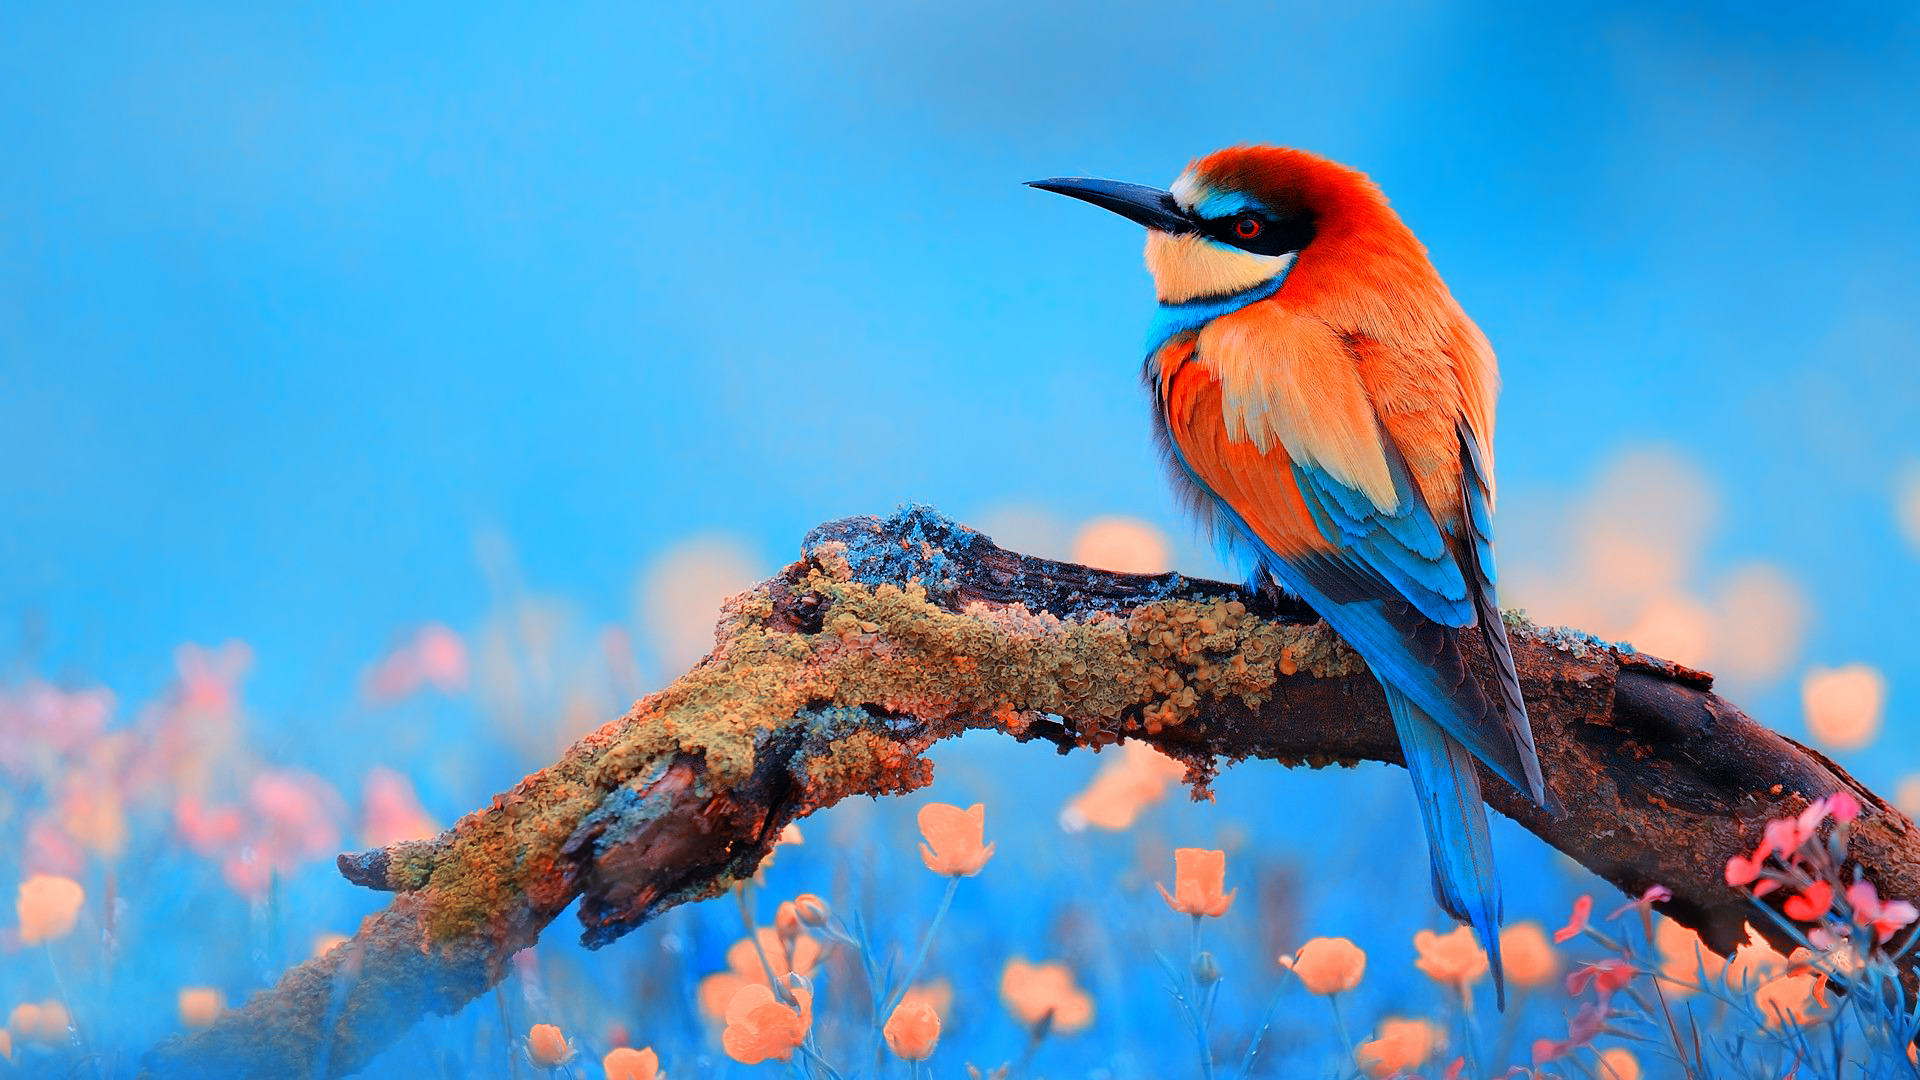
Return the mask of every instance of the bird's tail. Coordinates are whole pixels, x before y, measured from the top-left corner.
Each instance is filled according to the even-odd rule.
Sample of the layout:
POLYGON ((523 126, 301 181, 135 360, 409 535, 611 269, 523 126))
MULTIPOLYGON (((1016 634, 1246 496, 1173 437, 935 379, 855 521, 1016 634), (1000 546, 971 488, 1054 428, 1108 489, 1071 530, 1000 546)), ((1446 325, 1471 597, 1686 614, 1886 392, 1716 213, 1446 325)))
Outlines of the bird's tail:
POLYGON ((1499 1008, 1504 1009, 1504 981, 1499 946, 1499 928, 1502 918, 1500 888, 1493 863, 1490 832, 1474 757, 1464 746, 1396 689, 1384 687, 1417 796, 1430 848, 1433 888, 1437 902, 1456 919, 1473 926, 1488 956, 1499 1008))

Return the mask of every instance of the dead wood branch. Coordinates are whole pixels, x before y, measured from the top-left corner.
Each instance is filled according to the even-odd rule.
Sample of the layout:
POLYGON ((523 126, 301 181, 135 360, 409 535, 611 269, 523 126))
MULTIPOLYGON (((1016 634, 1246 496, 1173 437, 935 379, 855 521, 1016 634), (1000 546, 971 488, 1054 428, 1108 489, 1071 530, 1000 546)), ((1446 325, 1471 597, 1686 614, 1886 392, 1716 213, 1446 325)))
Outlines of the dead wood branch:
MULTIPOLYGON (((808 536, 801 561, 727 605, 712 656, 434 840, 340 857, 349 880, 398 895, 349 942, 299 967, 203 1032, 170 1040, 147 1055, 153 1075, 344 1075, 359 1069, 427 1012, 453 1012, 501 979, 510 959, 576 898, 587 944, 606 945, 670 906, 719 894, 756 868, 785 824, 852 795, 904 794, 930 781, 929 746, 970 729, 987 728, 1069 749, 1140 738, 1185 762, 1199 792, 1220 765, 1258 757, 1291 766, 1401 760, 1382 695, 1358 658, 1307 611, 1181 575, 1127 576, 1018 555, 925 509, 908 509, 890 519, 857 518, 824 525, 808 536)), ((1549 782, 1568 812, 1554 821, 1501 782, 1487 781, 1489 804, 1633 896, 1657 882, 1674 893, 1663 910, 1724 952, 1742 939, 1750 902, 1721 878, 1728 857, 1753 850, 1767 821, 1844 788, 1866 807, 1853 835, 1853 857, 1886 897, 1920 897, 1920 835, 1910 821, 1821 755, 1756 723, 1710 691, 1710 676, 1570 632, 1514 623, 1513 649, 1549 782)), ((1760 932, 1786 943, 1764 919, 1760 932)))

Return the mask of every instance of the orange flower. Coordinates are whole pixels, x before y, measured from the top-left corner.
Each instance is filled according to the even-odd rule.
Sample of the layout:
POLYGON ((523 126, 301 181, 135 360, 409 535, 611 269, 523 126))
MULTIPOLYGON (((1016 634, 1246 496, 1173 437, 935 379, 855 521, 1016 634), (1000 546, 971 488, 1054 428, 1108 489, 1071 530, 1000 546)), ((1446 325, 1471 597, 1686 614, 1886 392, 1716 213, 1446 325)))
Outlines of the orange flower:
POLYGON ((742 987, 727 1005, 726 1026, 722 1034, 723 1048, 730 1057, 743 1064, 754 1065, 768 1060, 789 1061, 794 1050, 804 1042, 811 1023, 811 992, 795 986, 791 990, 798 1005, 797 1009, 777 1000, 768 986, 756 983, 742 987))
POLYGON ((884 1025, 883 1034, 890 1049, 900 1058, 911 1061, 923 1061, 931 1055, 938 1041, 941 1031, 941 1023, 938 1015, 925 998, 905 997, 884 1025))
POLYGON ((1488 971, 1488 958, 1476 940, 1471 928, 1462 925, 1444 936, 1424 929, 1415 934, 1414 943, 1419 954, 1416 966, 1435 981, 1462 986, 1479 978, 1488 971))
POLYGON ((801 923, 808 926, 819 927, 826 925, 830 916, 830 908, 824 900, 815 894, 804 893, 794 897, 793 905, 801 923))
POLYGON ((723 1020, 729 1003, 740 988, 749 984, 768 986, 766 967, 771 967, 776 978, 783 978, 789 974, 811 975, 822 956, 822 947, 817 939, 803 933, 795 935, 790 942, 782 938, 777 928, 762 927, 757 930, 758 950, 752 938, 742 938, 729 948, 727 954, 728 970, 710 975, 701 980, 698 993, 702 1012, 715 1021, 723 1020), (766 966, 762 965, 761 956, 764 951, 766 966))
POLYGON ((10 1014, 7 1028, 23 1042, 34 1042, 46 1045, 57 1045, 67 1041, 71 1024, 70 1014, 62 1003, 49 1000, 38 1004, 24 1003, 15 1007, 10 1014))
POLYGON ((1063 825, 1070 831, 1078 832, 1089 826, 1107 830, 1122 830, 1131 826, 1142 810, 1165 797, 1168 786, 1184 778, 1186 767, 1144 743, 1128 742, 1122 746, 1117 757, 1103 764, 1086 790, 1069 802, 1061 817, 1063 825))
POLYGON ((1423 1019, 1386 1019, 1381 1022, 1379 1037, 1364 1043, 1355 1050, 1356 1062, 1368 1076, 1376 1078, 1387 1077, 1416 1068, 1425 1063, 1444 1043, 1443 1033, 1436 1025, 1423 1019))
POLYGON ((16 905, 21 943, 30 945, 54 940, 64 936, 73 930, 85 897, 83 888, 70 878, 56 875, 32 874, 19 886, 16 905))
POLYGON ((1004 969, 1000 989, 1001 998, 1023 1025, 1032 1028, 1049 1018, 1052 1032, 1071 1035, 1090 1026, 1095 1013, 1091 997, 1076 987, 1072 971, 1063 963, 1028 964, 1022 958, 1014 958, 1004 969))
POLYGON ((913 1001, 922 1001, 933 1009, 935 1013, 944 1015, 950 1012, 954 996, 951 984, 946 979, 940 979, 912 986, 902 996, 902 1003, 913 1001))
POLYGON ((11 1036, 8 1030, 0 1027, 0 1060, 12 1061, 12 1043, 11 1036))
POLYGON ((1614 1047, 1606 1050, 1600 1054, 1598 1076, 1605 1080, 1640 1080, 1642 1069, 1634 1055, 1624 1047, 1614 1047))
POLYGON ((223 995, 218 989, 211 987, 188 987, 180 990, 178 996, 178 1013, 183 1026, 193 1029, 203 1029, 211 1027, 225 1007, 223 995))
POLYGON ((1228 910, 1237 889, 1223 894, 1225 851, 1193 848, 1181 848, 1175 850, 1176 872, 1176 888, 1170 896, 1164 886, 1155 883, 1168 905, 1177 911, 1194 916, 1221 916, 1228 910))
POLYGON ((1366 966, 1366 954, 1349 939, 1337 937, 1316 937, 1303 944, 1293 957, 1281 955, 1278 962, 1297 976, 1308 991, 1316 994, 1331 995, 1353 989, 1361 980, 1366 966))
POLYGON ((666 1075, 659 1071, 658 1055, 650 1048, 636 1050, 627 1046, 611 1050, 603 1059, 603 1069, 607 1080, 667 1080, 666 1075))
POLYGON ((922 806, 917 815, 918 825, 925 840, 920 849, 923 861, 929 869, 938 874, 957 877, 977 874, 993 854, 996 845, 984 842, 984 805, 977 803, 964 810, 950 804, 929 803, 922 806))
POLYGON ((1681 995, 1692 993, 1702 976, 1708 980, 1717 980, 1726 967, 1726 959, 1707 948, 1695 933, 1671 919, 1663 918, 1656 925, 1655 941, 1662 958, 1660 977, 1666 992, 1681 995))
POLYGON ((1833 669, 1814 667, 1804 677, 1802 688, 1803 707, 1808 728, 1815 740, 1842 750, 1858 749, 1872 742, 1880 728, 1882 708, 1886 697, 1886 682, 1883 675, 1871 665, 1856 663, 1833 669))
POLYGON ((1557 958, 1541 925, 1532 921, 1522 921, 1507 928, 1500 934, 1500 948, 1506 980, 1510 984, 1520 987, 1530 987, 1544 984, 1552 979, 1557 968, 1557 958))
POLYGON ((774 924, 776 931, 783 941, 792 940, 801 933, 801 923, 796 905, 792 902, 782 902, 777 909, 774 924))
POLYGON ((550 1024, 536 1024, 531 1027, 527 1039, 527 1052, 529 1060, 537 1067, 550 1069, 565 1065, 573 1056, 573 1050, 558 1027, 550 1024))

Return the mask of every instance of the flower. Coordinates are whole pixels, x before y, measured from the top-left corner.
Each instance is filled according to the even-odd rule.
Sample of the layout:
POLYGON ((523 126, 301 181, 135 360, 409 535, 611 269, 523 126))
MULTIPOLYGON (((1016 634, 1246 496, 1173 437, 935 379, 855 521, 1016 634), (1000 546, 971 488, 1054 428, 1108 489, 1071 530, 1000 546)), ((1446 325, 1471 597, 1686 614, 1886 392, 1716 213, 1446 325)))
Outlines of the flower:
POLYGON ((1846 890, 1847 901, 1853 910, 1855 921, 1873 930, 1878 943, 1884 944, 1901 928, 1916 921, 1920 914, 1912 903, 1905 901, 1882 902, 1878 897, 1877 891, 1870 881, 1860 878, 1846 890))
POLYGON ((1569 923, 1554 933, 1553 937, 1554 943, 1563 943, 1577 936, 1585 930, 1591 913, 1593 900, 1590 894, 1583 894, 1574 902, 1569 923))
POLYGON ((830 908, 823 899, 813 893, 801 893, 792 902, 799 921, 804 925, 817 928, 826 925, 830 916, 830 908))
POLYGON ((1815 881, 1799 894, 1786 899, 1782 907, 1783 913, 1789 918, 1802 922, 1812 922, 1820 919, 1832 908, 1833 886, 1825 881, 1815 881))
POLYGON ((774 924, 776 932, 783 942, 795 939, 801 932, 802 925, 796 905, 792 902, 782 902, 777 909, 774 924))
POLYGON ((609 1052, 603 1059, 603 1070, 607 1080, 667 1080, 666 1075, 659 1071, 658 1055, 651 1048, 639 1049, 620 1047, 609 1052))
POLYGON ((1726 982, 1735 987, 1744 987, 1749 980, 1762 980, 1787 966, 1787 958, 1766 943, 1755 938, 1749 929, 1747 941, 1737 946, 1733 955, 1728 961, 1725 970, 1726 982))
POLYGON ((1530 987, 1544 984, 1551 979, 1557 967, 1557 958, 1541 925, 1533 921, 1522 921, 1507 927, 1499 937, 1506 982, 1519 987, 1530 987))
POLYGON ((1566 983, 1567 994, 1576 996, 1584 992, 1590 983, 1593 987, 1597 1000, 1604 1002, 1614 992, 1627 986, 1639 972, 1632 966, 1616 959, 1606 959, 1596 963, 1584 964, 1568 976, 1566 983))
POLYGON ((7 1028, 23 1042, 33 1042, 45 1045, 57 1045, 68 1040, 71 1017, 65 1006, 61 1002, 49 1000, 37 1004, 24 1003, 17 1006, 10 1012, 7 1028))
POLYGON ((1294 973, 1310 993, 1330 995, 1353 989, 1362 979, 1366 964, 1366 953, 1349 940, 1341 937, 1316 937, 1303 944, 1294 956, 1280 955, 1279 963, 1294 973))
POLYGON ((32 874, 19 886, 16 904, 21 942, 28 945, 51 941, 64 936, 72 931, 85 898, 84 889, 71 878, 56 875, 32 874))
POLYGON ((995 844, 983 843, 984 825, 984 805, 977 803, 964 810, 949 804, 928 802, 919 809, 917 821, 925 841, 920 847, 923 863, 936 874, 959 877, 976 875, 993 855, 995 844))
POLYGON ((1724 874, 1725 880, 1729 886, 1737 887, 1754 882, 1759 876, 1772 849, 1772 843, 1764 840, 1751 857, 1735 855, 1728 859, 1724 874))
POLYGON ((1612 1047, 1599 1054, 1599 1067, 1598 1074, 1601 1080, 1640 1080, 1642 1070, 1637 1060, 1629 1050, 1623 1047, 1612 1047))
POLYGON ((1142 742, 1127 742, 1121 748, 1118 756, 1102 765, 1087 788, 1068 803, 1061 815, 1061 823, 1068 831, 1079 832, 1090 826, 1108 831, 1129 828, 1146 807, 1163 799, 1169 787, 1184 778, 1186 767, 1142 742))
POLYGON ((1672 899, 1671 891, 1662 885, 1654 884, 1647 887, 1639 897, 1618 908, 1609 915, 1609 919, 1616 919, 1629 911, 1637 910, 1641 912, 1643 917, 1651 913, 1652 906, 1672 899))
POLYGON ((756 983, 740 987, 726 1008, 726 1026, 722 1034, 723 1047, 728 1056, 743 1064, 754 1065, 768 1060, 789 1061, 795 1048, 803 1043, 811 1023, 811 992, 803 987, 790 987, 798 1008, 777 1001, 766 984, 756 983))
POLYGON ((1414 943, 1419 955, 1415 965, 1435 981, 1462 986, 1479 978, 1488 971, 1488 957, 1477 942, 1471 928, 1462 926, 1445 935, 1426 930, 1415 932, 1414 943))
POLYGON ((946 1014, 951 1010, 954 994, 950 982, 944 979, 939 979, 909 987, 902 995, 902 1003, 918 1000, 927 1004, 938 1014, 946 1014))
POLYGON ((1780 1027, 1790 1022, 1795 1025, 1805 1024, 1815 1011, 1813 999, 1821 977, 1811 972, 1778 976, 1754 990, 1754 1001, 1766 1017, 1767 1027, 1780 1027))
POLYGON ((573 1056, 573 1050, 558 1027, 550 1024, 535 1024, 530 1029, 527 1038, 527 1052, 529 1060, 537 1067, 551 1069, 565 1065, 573 1056))
POLYGON ((361 842, 368 848, 387 847, 400 841, 430 839, 440 831, 438 824, 426 813, 410 780, 398 771, 384 767, 375 767, 368 772, 364 784, 361 842))
POLYGON ((1700 979, 1714 980, 1719 978, 1726 965, 1726 960, 1717 953, 1706 948, 1694 932, 1669 918, 1663 918, 1656 925, 1655 942, 1662 959, 1659 977, 1669 993, 1686 994, 1695 991, 1700 979))
POLYGON ((1176 873, 1175 892, 1170 895, 1164 887, 1155 883, 1167 905, 1177 911, 1194 916, 1221 916, 1228 910, 1237 889, 1222 894, 1225 868, 1225 851, 1193 848, 1180 848, 1175 851, 1176 873))
POLYGON ((10 1032, 4 1028, 0 1028, 0 1060, 12 1061, 12 1042, 10 1032))
POLYGON ((1356 1062, 1369 1077, 1383 1078, 1416 1068, 1425 1063, 1444 1043, 1444 1035, 1438 1026, 1424 1019, 1389 1019, 1381 1021, 1378 1038, 1363 1043, 1354 1050, 1356 1062))
POLYGON ((741 987, 754 983, 771 988, 767 978, 767 968, 771 968, 776 978, 783 978, 789 974, 810 975, 820 960, 823 950, 818 940, 804 933, 784 940, 777 928, 764 927, 757 929, 755 938, 741 938, 727 950, 728 970, 710 975, 701 980, 698 991, 702 1013, 713 1019, 723 1020, 729 1003, 741 987))
POLYGON ((1862 662, 1831 669, 1814 667, 1805 675, 1802 685, 1802 700, 1808 730, 1816 741, 1841 750, 1857 749, 1871 743, 1880 729, 1881 713, 1886 696, 1886 678, 1875 668, 1862 662))
POLYGON ((1029 1029, 1046 1021, 1054 1033, 1071 1034, 1091 1026, 1094 1014, 1094 1006, 1091 997, 1076 987, 1072 971, 1063 963, 1028 964, 1022 958, 1014 958, 1004 969, 1000 987, 1001 997, 1016 1017, 1029 1029))
POLYGON ((890 1049, 900 1058, 911 1061, 923 1061, 932 1054, 941 1033, 941 1023, 938 1015, 931 1005, 923 998, 904 998, 884 1025, 883 1034, 890 1049))
POLYGON ((1600 1032, 1604 1026, 1607 1014, 1604 1006, 1598 1002, 1587 1002, 1579 1008, 1569 1022, 1569 1037, 1564 1040, 1539 1039, 1532 1045, 1532 1058, 1535 1066, 1564 1057, 1575 1049, 1591 1042, 1600 1032))
POLYGON ((225 1007, 223 995, 216 987, 185 987, 178 992, 178 1014, 182 1024, 186 1027, 194 1029, 203 1029, 211 1027, 225 1007))

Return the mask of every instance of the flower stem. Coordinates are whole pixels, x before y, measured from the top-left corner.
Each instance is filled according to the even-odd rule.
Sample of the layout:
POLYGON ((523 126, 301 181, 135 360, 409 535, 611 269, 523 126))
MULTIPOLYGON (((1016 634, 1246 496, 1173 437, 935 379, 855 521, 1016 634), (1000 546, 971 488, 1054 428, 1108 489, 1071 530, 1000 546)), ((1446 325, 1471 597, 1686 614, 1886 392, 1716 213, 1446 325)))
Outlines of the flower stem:
MULTIPOLYGON (((1337 992, 1326 995, 1336 1022, 1336 1027, 1347 1050, 1348 1063, 1350 1067, 1357 1064, 1357 1051, 1349 1032, 1339 1005, 1339 995, 1337 992)), ((1342 1075, 1346 1075, 1346 1070, 1342 1070, 1342 1075)))
POLYGON ((959 876, 950 876, 947 887, 937 910, 922 938, 915 956, 899 983, 888 996, 882 1019, 891 1015, 911 986, 926 958, 932 942, 949 910, 957 890, 959 876))

